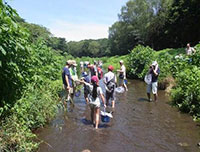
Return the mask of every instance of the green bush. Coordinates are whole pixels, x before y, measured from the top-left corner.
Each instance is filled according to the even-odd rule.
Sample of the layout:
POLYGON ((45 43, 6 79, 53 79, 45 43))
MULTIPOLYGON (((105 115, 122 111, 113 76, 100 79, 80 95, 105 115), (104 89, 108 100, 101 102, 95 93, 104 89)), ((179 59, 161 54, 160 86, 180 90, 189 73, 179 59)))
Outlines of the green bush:
POLYGON ((179 107, 181 111, 190 113, 192 115, 198 118, 200 118, 200 77, 200 68, 195 66, 190 66, 192 67, 188 68, 185 69, 177 75, 176 80, 176 87, 172 90, 171 94, 173 102, 179 107))
POLYGON ((129 76, 133 77, 134 78, 138 78, 143 79, 148 70, 149 65, 150 65, 154 58, 155 52, 154 50, 147 46, 148 47, 146 47, 139 45, 138 46, 134 48, 131 52, 128 57, 128 66, 130 71, 129 72, 129 76))
POLYGON ((28 38, 29 34, 21 27, 20 28, 19 24, 13 19, 18 16, 16 12, 9 6, 3 4, 2 0, 0 0, 0 38, 0 74, 1 72, 0 81, 1 86, 0 89, 0 106, 4 106, 8 101, 10 102, 14 102, 17 98, 19 99, 21 95, 23 89, 27 82, 26 79, 23 78, 27 76, 27 71, 29 67, 27 64, 27 59, 31 58, 30 57, 29 48, 28 38))
POLYGON ((38 146, 38 142, 36 142, 35 138, 37 137, 32 133, 32 129, 42 126, 55 116, 57 110, 58 92, 62 87, 61 82, 62 81, 59 80, 55 81, 49 81, 44 85, 40 87, 42 88, 37 88, 36 86, 30 85, 22 98, 16 102, 15 106, 11 109, 11 113, 13 113, 8 117, 7 117, 1 125, 2 127, 0 133, 0 138, 3 142, 0 143, 0 148, 5 151, 25 151, 29 152, 36 150, 38 146))

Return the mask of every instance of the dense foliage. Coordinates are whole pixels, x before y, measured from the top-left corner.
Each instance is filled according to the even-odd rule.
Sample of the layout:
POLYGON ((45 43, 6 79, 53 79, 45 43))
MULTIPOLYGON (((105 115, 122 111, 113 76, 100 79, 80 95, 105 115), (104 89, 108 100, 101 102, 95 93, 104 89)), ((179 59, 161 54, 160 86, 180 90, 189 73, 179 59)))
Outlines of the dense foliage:
POLYGON ((37 41, 41 40, 49 47, 50 47, 58 52, 63 55, 64 54, 68 52, 67 42, 66 42, 65 38, 55 37, 52 35, 48 29, 40 25, 25 22, 24 20, 19 17, 16 17, 17 22, 21 25, 27 29, 30 34, 29 38, 31 43, 37 43, 37 41))
MULTIPOLYGON (((32 132, 32 129, 39 127, 43 125, 56 114, 56 107, 58 99, 58 93, 62 88, 62 84, 60 79, 62 66, 64 66, 64 57, 62 56, 51 48, 47 46, 45 41, 39 38, 32 39, 34 36, 29 33, 27 29, 19 23, 19 18, 15 10, 12 9, 9 5, 5 4, 0 0, 0 42, 1 40, 0 49, 0 70, 1 74, 0 79, 0 120, 1 118, 0 127, 0 149, 3 151, 31 151, 36 150, 38 144, 36 143, 35 136, 32 132)), ((72 58, 68 54, 65 59, 72 58)))
POLYGON ((129 76, 133 77, 134 78, 143 78, 145 75, 147 71, 147 66, 149 66, 153 59, 153 54, 155 51, 149 47, 146 47, 139 45, 136 47, 135 47, 129 55, 128 61, 129 59, 129 65, 128 65, 130 70, 129 72, 129 76))
POLYGON ((195 116, 195 118, 200 119, 200 78, 200 68, 195 66, 191 66, 191 67, 185 69, 178 74, 176 78, 177 82, 176 86, 172 91, 172 97, 173 101, 180 109, 180 110, 191 114, 195 116))
POLYGON ((108 39, 100 39, 96 40, 84 40, 77 42, 72 41, 67 43, 68 48, 68 52, 72 55, 76 57, 88 56, 91 57, 99 57, 106 56, 110 55, 109 44, 108 39))
POLYGON ((28 43, 28 33, 25 32, 23 28, 18 25, 13 18, 17 15, 15 11, 10 7, 6 5, 3 5, 2 1, 0 1, 0 13, 1 11, 0 20, 0 42, 1 40, 0 49, 0 69, 1 75, 0 80, 1 86, 5 86, 0 88, 0 101, 2 107, 5 100, 11 102, 15 99, 19 97, 20 97, 22 89, 24 89, 25 86, 28 81, 29 83, 29 79, 23 79, 28 76, 29 62, 26 62, 29 60, 30 54, 30 47, 28 43))
POLYGON ((126 5, 121 8, 121 12, 119 15, 119 21, 115 22, 109 29, 109 34, 110 50, 112 55, 119 55, 128 54, 133 48, 139 44, 147 45, 151 47, 156 50, 164 49, 169 47, 172 48, 179 48, 185 46, 190 41, 193 45, 197 44, 200 38, 200 27, 200 10, 198 9, 200 6, 200 0, 151 0, 153 1, 145 0, 129 0, 126 5))

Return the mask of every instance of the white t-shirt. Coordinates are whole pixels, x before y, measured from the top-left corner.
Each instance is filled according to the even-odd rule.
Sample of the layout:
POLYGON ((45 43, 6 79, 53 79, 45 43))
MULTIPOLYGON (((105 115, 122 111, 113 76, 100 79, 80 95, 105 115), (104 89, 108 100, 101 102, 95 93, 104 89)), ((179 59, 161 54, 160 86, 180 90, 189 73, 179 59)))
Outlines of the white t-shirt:
POLYGON ((124 65, 122 65, 120 70, 123 72, 124 78, 125 80, 126 78, 126 69, 124 65))
POLYGON ((92 85, 88 83, 85 84, 89 87, 91 95, 90 93, 89 97, 89 101, 91 105, 92 104, 96 106, 96 107, 100 107, 100 98, 99 98, 101 94, 103 94, 102 88, 101 87, 97 87, 97 98, 95 99, 93 99, 92 94, 93 89, 93 85, 92 85))
MULTIPOLYGON (((116 82, 116 77, 114 73, 110 71, 104 75, 104 83, 106 84, 111 80, 114 78, 114 82, 116 82)), ((106 85, 105 86, 106 90, 109 90, 106 85)))
POLYGON ((114 73, 110 71, 104 75, 104 82, 107 83, 108 82, 115 77, 114 73))
POLYGON ((190 48, 186 48, 186 53, 187 55, 191 55, 194 51, 194 48, 192 47, 188 47, 190 48))

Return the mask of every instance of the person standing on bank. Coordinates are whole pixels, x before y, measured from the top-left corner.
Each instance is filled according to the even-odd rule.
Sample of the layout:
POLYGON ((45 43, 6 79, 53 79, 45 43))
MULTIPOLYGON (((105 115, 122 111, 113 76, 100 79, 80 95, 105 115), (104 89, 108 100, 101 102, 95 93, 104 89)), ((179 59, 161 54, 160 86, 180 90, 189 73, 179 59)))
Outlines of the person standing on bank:
MULTIPOLYGON (((66 91, 66 93, 67 101, 73 102, 72 101, 72 94, 71 96, 72 88, 72 80, 69 69, 71 66, 71 60, 69 60, 66 62, 66 66, 63 68, 62 77, 63 85, 63 89, 67 90, 66 91)), ((66 105, 66 103, 64 100, 64 104, 66 105)))
POLYGON ((128 92, 128 89, 125 82, 126 80, 126 69, 123 63, 124 63, 123 60, 120 60, 119 65, 120 63, 120 70, 117 70, 118 73, 119 71, 119 85, 124 87, 126 92, 127 90, 128 92))
POLYGON ((158 77, 160 73, 160 69, 159 69, 157 61, 153 61, 153 62, 149 69, 148 74, 152 74, 150 75, 152 76, 151 83, 147 84, 147 96, 149 101, 151 101, 151 95, 150 97, 151 90, 154 96, 154 101, 157 102, 158 95, 157 92, 158 84, 157 80, 158 82, 158 77))
POLYGON ((108 71, 104 76, 103 82, 104 82, 106 90, 106 104, 108 107, 109 101, 109 99, 111 99, 112 107, 113 109, 115 106, 115 96, 114 98, 115 94, 114 91, 116 86, 117 80, 115 74, 112 72, 114 69, 112 65, 111 65, 109 66, 108 67, 108 71))
POLYGON ((189 45, 191 44, 189 43, 188 42, 186 49, 186 55, 191 55, 195 53, 195 49, 189 45))

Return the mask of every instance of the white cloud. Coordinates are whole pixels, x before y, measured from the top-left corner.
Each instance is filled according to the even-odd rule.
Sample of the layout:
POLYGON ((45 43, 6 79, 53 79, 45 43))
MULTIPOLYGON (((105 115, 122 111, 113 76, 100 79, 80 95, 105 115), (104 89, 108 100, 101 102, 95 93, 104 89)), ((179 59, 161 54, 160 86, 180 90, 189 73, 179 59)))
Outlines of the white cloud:
POLYGON ((60 21, 54 21, 49 27, 50 31, 54 36, 59 37, 63 37, 68 41, 78 41, 86 39, 92 39, 107 38, 108 36, 108 29, 109 25, 92 23, 81 23, 77 24, 68 22, 60 21))

